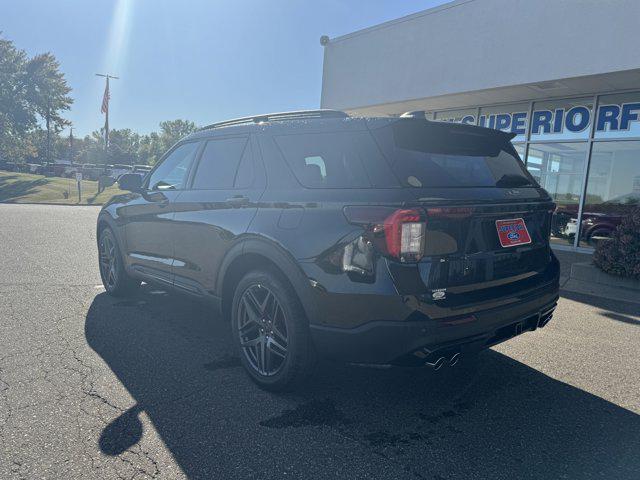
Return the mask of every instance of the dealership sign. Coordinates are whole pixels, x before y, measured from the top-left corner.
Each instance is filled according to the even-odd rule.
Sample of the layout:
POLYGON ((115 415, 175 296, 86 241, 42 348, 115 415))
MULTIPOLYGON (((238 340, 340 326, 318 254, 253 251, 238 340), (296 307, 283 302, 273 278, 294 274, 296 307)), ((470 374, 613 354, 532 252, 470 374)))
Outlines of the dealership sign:
MULTIPOLYGON (((535 110, 532 112, 531 127, 531 135, 537 135, 571 133, 579 133, 585 131, 591 124, 592 111, 589 106, 577 105, 567 109, 563 108, 535 110)), ((595 128, 597 132, 622 132, 629 131, 636 122, 640 122, 640 102, 619 104, 601 105, 598 110, 595 128)), ((524 136, 527 132, 529 112, 510 112, 485 115, 480 115, 478 125, 510 132, 524 136)), ((466 115, 462 117, 452 118, 447 120, 470 124, 476 124, 476 115, 466 115)))

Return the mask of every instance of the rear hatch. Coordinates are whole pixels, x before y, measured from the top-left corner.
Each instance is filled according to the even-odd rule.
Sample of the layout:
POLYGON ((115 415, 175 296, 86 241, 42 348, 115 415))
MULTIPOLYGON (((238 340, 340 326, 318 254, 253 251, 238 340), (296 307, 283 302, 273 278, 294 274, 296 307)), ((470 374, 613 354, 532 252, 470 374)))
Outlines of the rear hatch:
POLYGON ((515 202, 439 207, 422 205, 427 213, 424 247, 424 256, 421 262, 424 283, 431 289, 447 288, 449 292, 465 292, 492 287, 532 277, 546 268, 550 260, 548 238, 552 204, 545 202, 515 202), (521 237, 522 243, 506 244, 500 242, 500 230, 505 226, 522 226, 526 231, 515 232, 521 237))
POLYGON ((401 119, 392 123, 372 120, 368 122, 371 133, 403 188, 403 208, 419 212, 424 223, 424 237, 421 257, 418 263, 420 279, 415 278, 415 266, 403 261, 390 261, 389 265, 400 293, 424 293, 450 307, 465 305, 491 297, 509 295, 540 282, 551 259, 548 241, 553 202, 528 173, 510 141, 511 135, 496 130, 415 119, 401 119))

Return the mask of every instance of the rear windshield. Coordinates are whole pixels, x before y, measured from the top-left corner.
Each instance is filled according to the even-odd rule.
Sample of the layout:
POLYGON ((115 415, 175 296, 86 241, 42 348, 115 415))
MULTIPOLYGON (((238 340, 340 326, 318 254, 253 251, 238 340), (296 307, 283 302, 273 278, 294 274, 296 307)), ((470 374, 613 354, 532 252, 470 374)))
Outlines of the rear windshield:
POLYGON ((381 154, 374 140, 368 132, 331 132, 325 133, 298 134, 277 136, 275 140, 289 166, 300 183, 307 188, 380 188, 400 186, 391 169, 381 154))
POLYGON ((415 119, 402 119, 390 125, 372 130, 373 135, 381 149, 395 175, 404 187, 509 187, 536 186, 535 182, 524 167, 515 150, 505 136, 500 133, 485 132, 415 119))

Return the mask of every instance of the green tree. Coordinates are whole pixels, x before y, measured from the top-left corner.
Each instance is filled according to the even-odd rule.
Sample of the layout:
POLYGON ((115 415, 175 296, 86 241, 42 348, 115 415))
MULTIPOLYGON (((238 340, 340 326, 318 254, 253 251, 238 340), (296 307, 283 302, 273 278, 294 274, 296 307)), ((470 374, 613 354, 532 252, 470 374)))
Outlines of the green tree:
POLYGON ((90 135, 86 135, 77 145, 76 149, 77 153, 77 158, 80 163, 90 163, 100 165, 106 164, 105 144, 104 137, 104 129, 92 132, 90 135))
POLYGON ((141 136, 130 129, 110 130, 109 143, 109 163, 116 163, 132 165, 139 163, 139 156, 141 136))
POLYGON ((178 120, 164 121, 160 123, 160 137, 164 151, 168 150, 173 145, 182 138, 194 132, 197 128, 195 123, 187 120, 177 119, 178 120))
POLYGON ((46 159, 51 161, 51 143, 52 131, 56 135, 66 126, 70 125, 70 122, 61 116, 62 112, 69 109, 74 100, 68 95, 71 90, 68 86, 63 73, 59 71, 60 64, 50 52, 36 56, 29 60, 25 67, 29 81, 28 82, 27 99, 45 123, 46 133, 46 159))
MULTIPOLYGON (((13 42, 0 37, 0 158, 15 161, 22 161, 33 156, 30 148, 35 145, 39 146, 40 135, 38 131, 38 118, 46 124, 46 148, 50 153, 52 140, 52 132, 56 133, 69 123, 61 116, 63 111, 68 110, 73 100, 69 95, 70 91, 63 74, 59 71, 60 65, 51 53, 38 55, 29 59, 24 51, 16 48, 13 42)), ((42 158, 41 151, 35 157, 42 158)))
POLYGON ((152 133, 142 136, 140 140, 139 151, 139 159, 140 163, 145 164, 154 165, 165 152, 164 146, 159 134, 153 131, 152 133))
POLYGON ((12 42, 0 37, 0 159, 16 161, 23 144, 25 133, 36 124, 36 119, 33 106, 29 103, 27 98, 28 80, 25 68, 27 60, 25 52, 17 49, 12 42))

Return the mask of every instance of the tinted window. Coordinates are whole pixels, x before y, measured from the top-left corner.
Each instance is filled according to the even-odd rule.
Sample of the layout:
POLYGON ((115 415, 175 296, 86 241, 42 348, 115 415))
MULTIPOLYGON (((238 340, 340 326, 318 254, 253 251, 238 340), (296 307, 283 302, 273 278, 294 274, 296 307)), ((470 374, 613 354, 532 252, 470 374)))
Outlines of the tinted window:
POLYGON ((331 133, 288 135, 276 137, 276 142, 299 182, 306 187, 315 188, 355 188, 390 187, 398 185, 370 134, 366 132, 335 132, 331 133))
POLYGON ((239 138, 231 138, 212 140, 207 142, 195 174, 193 185, 193 189, 229 189, 234 188, 234 184, 239 167, 240 161, 243 157, 243 153, 247 150, 247 156, 250 156, 250 151, 246 147, 248 142, 246 137, 239 138))
POLYGON ((254 176, 254 165, 251 146, 249 141, 246 146, 237 171, 234 184, 234 188, 247 188, 253 184, 254 176))
POLYGON ((150 177, 148 185, 150 189, 164 190, 171 189, 179 189, 184 188, 187 173, 190 165, 194 158, 198 148, 199 142, 192 142, 181 145, 171 152, 153 172, 150 177))
POLYGON ((531 176, 527 173, 512 144, 501 133, 453 127, 449 125, 411 119, 399 121, 388 126, 373 130, 372 132, 386 157, 392 169, 403 185, 413 187, 515 187, 536 184, 531 176))

